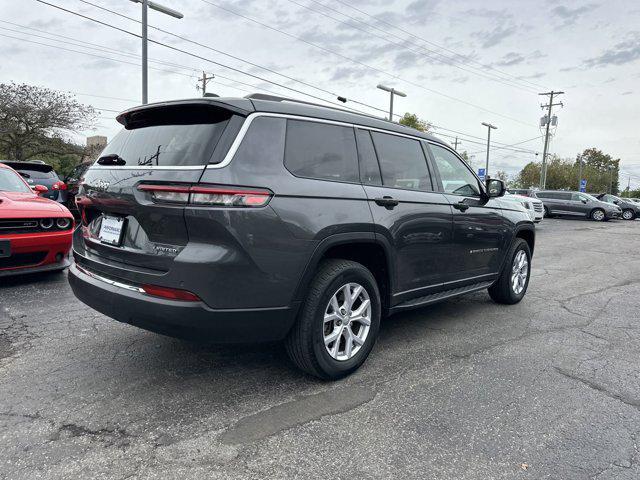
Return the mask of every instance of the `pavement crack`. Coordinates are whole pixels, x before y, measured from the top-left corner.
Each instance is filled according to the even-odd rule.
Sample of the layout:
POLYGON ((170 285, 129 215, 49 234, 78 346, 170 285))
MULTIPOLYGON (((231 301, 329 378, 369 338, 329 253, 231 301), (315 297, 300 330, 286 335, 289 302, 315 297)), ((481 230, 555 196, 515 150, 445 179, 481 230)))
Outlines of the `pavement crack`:
POLYGON ((581 377, 566 370, 558 366, 554 366, 554 369, 560 374, 570 379, 578 382, 598 392, 602 393, 610 398, 617 400, 640 411, 640 400, 623 395, 609 390, 603 385, 592 380, 581 377))
POLYGON ((57 441, 63 438, 69 438, 86 437, 93 441, 98 441, 108 446, 125 447, 130 445, 130 439, 135 436, 130 434, 124 429, 113 427, 105 427, 98 429, 91 429, 87 427, 73 423, 64 423, 50 436, 49 441, 57 441))

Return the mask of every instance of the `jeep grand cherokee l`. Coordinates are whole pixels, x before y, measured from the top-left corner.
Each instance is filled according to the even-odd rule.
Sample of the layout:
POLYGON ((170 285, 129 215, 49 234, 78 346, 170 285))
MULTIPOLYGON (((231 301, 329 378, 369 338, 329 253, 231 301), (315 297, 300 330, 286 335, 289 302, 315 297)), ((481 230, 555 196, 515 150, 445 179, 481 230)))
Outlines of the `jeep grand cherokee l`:
POLYGON ((505 184, 494 179, 483 185, 454 150, 435 137, 373 117, 275 97, 253 95, 247 98, 208 98, 152 104, 131 109, 116 117, 125 126, 86 173, 77 198, 82 221, 74 236, 75 263, 68 276, 75 295, 86 304, 115 319, 156 332, 179 337, 211 339, 220 342, 284 341, 292 361, 303 370, 329 380, 352 373, 365 361, 377 337, 381 317, 485 288, 496 302, 510 304, 521 301, 528 286, 535 228, 522 207, 502 200, 505 184))

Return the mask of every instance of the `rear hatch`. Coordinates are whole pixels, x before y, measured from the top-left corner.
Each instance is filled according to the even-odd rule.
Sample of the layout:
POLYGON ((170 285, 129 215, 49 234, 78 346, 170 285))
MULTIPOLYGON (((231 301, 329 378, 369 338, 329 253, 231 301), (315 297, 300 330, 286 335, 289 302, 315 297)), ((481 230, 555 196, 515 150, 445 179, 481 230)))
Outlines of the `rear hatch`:
POLYGON ((185 209, 184 192, 199 181, 208 163, 217 163, 224 157, 237 134, 248 112, 236 106, 205 99, 201 101, 173 102, 139 107, 121 114, 118 119, 125 127, 107 146, 96 163, 87 171, 76 198, 82 220, 82 228, 77 230, 74 244, 79 253, 105 273, 131 278, 132 269, 141 273, 162 274, 170 270, 175 257, 184 249, 189 239, 184 215, 185 209), (155 190, 158 186, 162 187, 165 202, 159 203, 154 201, 155 190))

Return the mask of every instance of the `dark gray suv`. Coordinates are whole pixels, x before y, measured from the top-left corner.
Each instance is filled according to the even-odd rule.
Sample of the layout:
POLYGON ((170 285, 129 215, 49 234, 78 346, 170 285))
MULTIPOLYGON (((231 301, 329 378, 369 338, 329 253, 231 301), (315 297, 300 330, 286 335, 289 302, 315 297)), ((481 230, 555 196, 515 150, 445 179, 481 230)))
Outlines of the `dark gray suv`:
POLYGON ((534 243, 534 226, 523 208, 495 197, 504 195, 504 184, 496 179, 483 184, 452 148, 434 137, 381 119, 275 97, 253 95, 247 98, 208 98, 152 104, 131 109, 117 116, 124 127, 86 173, 76 200, 83 220, 74 237, 74 264, 68 278, 77 298, 116 320, 172 336, 227 342, 284 341, 291 359, 306 372, 328 380, 352 373, 365 361, 377 337, 381 317, 486 288, 495 301, 509 305, 521 301, 527 289, 534 243))
POLYGON ((547 191, 536 192, 536 196, 543 201, 545 216, 569 216, 586 217, 596 221, 606 221, 613 218, 619 218, 623 211, 615 205, 599 200, 591 195, 582 192, 562 191, 547 191))

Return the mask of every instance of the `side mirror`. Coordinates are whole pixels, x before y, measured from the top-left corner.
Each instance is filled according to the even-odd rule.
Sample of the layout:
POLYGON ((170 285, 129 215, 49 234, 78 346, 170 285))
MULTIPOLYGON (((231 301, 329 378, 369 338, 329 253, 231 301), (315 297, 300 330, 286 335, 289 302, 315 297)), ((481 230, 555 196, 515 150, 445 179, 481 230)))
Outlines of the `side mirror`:
POLYGON ((614 200, 614 202, 613 203, 617 205, 620 203, 618 200, 614 200))
POLYGON ((46 186, 42 185, 34 185, 36 186, 32 187, 36 194, 38 195, 42 195, 48 191, 48 189, 46 186))
POLYGON ((581 201, 584 205, 585 204, 587 203, 587 199, 581 199, 581 201))
POLYGON ((496 179, 486 179, 486 188, 487 196, 490 198, 500 197, 504 196, 506 192, 506 188, 505 184, 502 180, 496 179))

